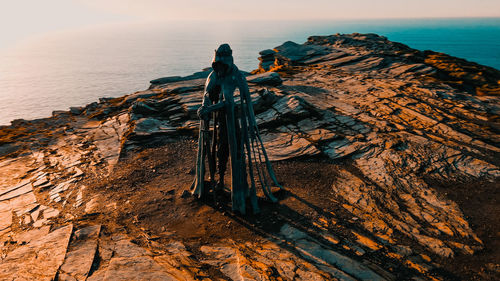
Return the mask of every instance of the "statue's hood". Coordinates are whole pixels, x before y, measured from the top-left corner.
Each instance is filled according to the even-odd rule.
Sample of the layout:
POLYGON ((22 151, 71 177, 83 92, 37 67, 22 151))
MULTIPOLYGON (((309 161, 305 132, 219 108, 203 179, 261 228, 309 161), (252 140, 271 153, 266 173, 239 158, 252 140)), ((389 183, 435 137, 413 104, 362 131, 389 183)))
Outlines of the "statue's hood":
POLYGON ((232 55, 232 51, 229 45, 227 44, 221 44, 215 52, 214 58, 212 63, 212 67, 215 72, 219 75, 223 75, 229 73, 233 66, 234 62, 232 55))

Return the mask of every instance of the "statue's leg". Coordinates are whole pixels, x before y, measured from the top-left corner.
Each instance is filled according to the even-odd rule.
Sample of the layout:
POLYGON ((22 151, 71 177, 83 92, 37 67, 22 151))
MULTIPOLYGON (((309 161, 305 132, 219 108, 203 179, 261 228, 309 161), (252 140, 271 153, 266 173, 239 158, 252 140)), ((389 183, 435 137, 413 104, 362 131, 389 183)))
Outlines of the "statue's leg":
POLYGON ((191 187, 192 194, 200 198, 205 194, 204 186, 205 164, 205 138, 207 137, 204 131, 208 130, 208 121, 201 120, 200 123, 200 128, 198 144, 198 149, 196 167, 196 176, 194 181, 191 187))
POLYGON ((247 197, 249 188, 248 187, 247 174, 246 169, 244 145, 244 138, 242 138, 240 123, 238 119, 236 119, 235 126, 236 131, 237 147, 237 154, 239 162, 241 165, 240 170, 241 168, 241 177, 243 182, 242 182, 245 193, 245 197, 247 197))
POLYGON ((261 149, 265 159, 265 163, 268 171, 268 173, 271 178, 271 179, 278 188, 283 189, 282 185, 278 183, 278 181, 276 177, 273 169, 267 154, 265 149, 264 144, 261 137, 259 132, 257 130, 256 134, 259 144, 260 142, 261 149))
MULTIPOLYGON (((250 144, 250 140, 248 128, 248 109, 244 103, 244 99, 240 100, 241 104, 240 121, 242 134, 238 134, 242 137, 241 144, 243 157, 241 158, 245 159, 245 151, 246 153, 246 159, 248 162, 248 176, 247 173, 247 169, 245 166, 243 175, 247 188, 247 192, 246 196, 250 199, 250 201, 254 215, 255 214, 259 213, 258 200, 257 200, 255 179, 254 174, 254 169, 252 161, 252 147, 250 144), (248 183, 248 179, 250 179, 250 183, 248 183)), ((245 161, 242 162, 245 163, 245 161)))
POLYGON ((210 179, 211 183, 214 183, 215 181, 216 163, 218 135, 218 130, 217 126, 218 122, 218 114, 219 113, 215 112, 213 113, 214 127, 213 125, 212 139, 210 151, 210 159, 211 163, 210 163, 212 168, 210 172, 210 179))
POLYGON ((229 149, 227 135, 227 127, 226 120, 225 116, 221 113, 218 117, 219 125, 218 133, 217 154, 218 162, 219 182, 217 188, 222 190, 224 186, 224 177, 226 170, 228 161, 229 153, 229 149))
POLYGON ((238 155, 238 141, 236 136, 237 120, 235 120, 234 103, 232 100, 230 104, 226 109, 227 136, 231 158, 231 195, 232 207, 233 211, 238 211, 242 214, 246 213, 245 203, 246 195, 245 187, 243 183, 242 172, 242 163, 241 155, 238 155))

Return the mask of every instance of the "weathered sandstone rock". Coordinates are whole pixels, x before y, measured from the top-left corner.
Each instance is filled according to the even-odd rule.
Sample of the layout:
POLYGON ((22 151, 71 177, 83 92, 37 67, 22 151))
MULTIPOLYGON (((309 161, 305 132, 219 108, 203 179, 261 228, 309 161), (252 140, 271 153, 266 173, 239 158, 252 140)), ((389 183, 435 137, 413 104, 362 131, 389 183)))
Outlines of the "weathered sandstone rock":
MULTIPOLYGON (((0 280, 16 274, 25 279, 51 280, 57 275, 60 280, 192 280, 210 278, 214 272, 232 280, 394 280, 398 277, 435 280, 440 278, 438 259, 474 254, 485 247, 458 204, 437 191, 434 182, 486 181, 497 182, 500 175, 500 111, 498 89, 499 71, 445 55, 432 52, 421 52, 374 34, 312 36, 303 44, 288 42, 271 50, 261 51, 259 74, 248 76, 257 120, 265 146, 271 160, 323 161, 339 165, 331 179, 331 193, 323 195, 325 200, 335 199, 338 208, 352 218, 340 222, 339 217, 322 215, 313 221, 310 229, 300 229, 289 222, 279 226, 273 235, 246 242, 226 240, 213 244, 193 243, 189 245, 173 238, 166 242, 143 234, 148 243, 139 244, 120 229, 88 225, 66 225, 73 220, 109 215, 122 207, 90 192, 87 180, 105 180, 128 155, 183 138, 194 139, 198 129, 197 110, 200 105, 207 70, 185 77, 170 77, 153 80, 150 89, 123 97, 103 99, 85 107, 57 113, 51 118, 29 121, 16 119, 10 127, 0 127, 0 238, 3 256, 0 265, 0 280), (404 270, 404 276, 390 270, 404 270)), ((157 167, 137 167, 148 171, 157 176, 157 167)), ((335 210, 321 210, 330 214, 335 210)))

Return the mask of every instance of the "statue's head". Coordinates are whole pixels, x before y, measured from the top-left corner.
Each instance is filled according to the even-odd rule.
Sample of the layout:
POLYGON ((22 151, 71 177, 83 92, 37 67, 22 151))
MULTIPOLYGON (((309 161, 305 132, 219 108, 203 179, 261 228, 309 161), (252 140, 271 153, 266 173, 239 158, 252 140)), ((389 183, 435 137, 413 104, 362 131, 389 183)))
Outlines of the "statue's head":
POLYGON ((219 46, 217 50, 215 50, 215 55, 212 63, 212 67, 215 72, 220 76, 222 76, 229 73, 233 65, 234 61, 232 55, 232 51, 229 45, 227 44, 223 44, 219 46))

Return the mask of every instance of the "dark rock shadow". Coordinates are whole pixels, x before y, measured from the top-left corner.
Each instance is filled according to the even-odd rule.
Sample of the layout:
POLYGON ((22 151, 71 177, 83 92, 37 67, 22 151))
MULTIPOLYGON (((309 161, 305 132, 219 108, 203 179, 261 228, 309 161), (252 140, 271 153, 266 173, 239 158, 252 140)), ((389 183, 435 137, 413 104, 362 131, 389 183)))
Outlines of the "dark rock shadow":
POLYGON ((281 189, 273 193, 280 201, 275 203, 259 198, 260 213, 252 214, 250 208, 247 209, 247 215, 232 211, 230 203, 230 192, 226 190, 215 195, 211 193, 199 202, 208 205, 256 235, 274 243, 283 249, 302 259, 309 261, 320 269, 324 269, 324 262, 356 279, 366 279, 371 273, 388 280, 406 280, 416 276, 423 276, 417 271, 406 267, 401 260, 390 259, 380 251, 366 251, 352 242, 350 230, 355 230, 365 235, 369 235, 354 223, 340 219, 332 213, 289 190, 281 189), (319 227, 315 219, 300 212, 281 202, 288 199, 293 199, 307 207, 301 210, 311 209, 321 217, 328 221, 332 219, 338 220, 342 227, 331 226, 327 229, 319 227), (303 245, 313 245, 307 248, 303 245), (360 256, 359 251, 364 251, 360 256))

